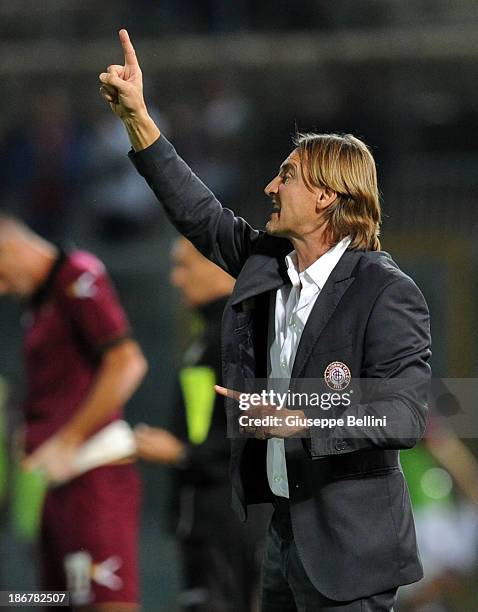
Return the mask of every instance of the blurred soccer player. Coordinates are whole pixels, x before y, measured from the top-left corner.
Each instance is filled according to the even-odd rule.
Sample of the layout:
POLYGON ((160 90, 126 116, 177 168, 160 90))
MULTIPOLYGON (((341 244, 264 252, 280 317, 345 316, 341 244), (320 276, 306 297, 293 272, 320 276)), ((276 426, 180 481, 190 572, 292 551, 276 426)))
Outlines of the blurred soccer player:
POLYGON ((24 356, 26 369, 27 395, 24 405, 25 421, 25 468, 40 470, 51 483, 67 482, 49 489, 45 501, 41 524, 42 588, 46 590, 70 590, 72 607, 92 611, 132 611, 138 609, 137 545, 139 481, 134 467, 130 464, 103 466, 74 478, 73 458, 79 446, 103 426, 119 418, 124 404, 137 388, 146 371, 146 363, 138 344, 133 340, 127 319, 103 265, 95 256, 83 251, 65 252, 38 236, 17 219, 1 215, 0 220, 0 293, 18 297, 25 303, 24 326, 24 356))
POLYGON ((226 416, 223 399, 214 393, 213 385, 221 379, 221 361, 220 338, 221 315, 228 297, 234 287, 234 279, 200 254, 188 240, 179 237, 174 246, 171 281, 180 291, 186 304, 200 314, 204 324, 202 332, 195 338, 185 354, 179 376, 178 400, 174 416, 175 421, 174 434, 162 429, 143 426, 138 429, 136 434, 139 455, 144 459, 175 467, 175 483, 171 511, 172 525, 181 545, 184 585, 180 598, 181 609, 190 612, 250 612, 258 589, 260 548, 266 526, 264 507, 255 510, 247 527, 243 526, 235 515, 230 504, 229 462, 230 444, 226 436, 226 416))

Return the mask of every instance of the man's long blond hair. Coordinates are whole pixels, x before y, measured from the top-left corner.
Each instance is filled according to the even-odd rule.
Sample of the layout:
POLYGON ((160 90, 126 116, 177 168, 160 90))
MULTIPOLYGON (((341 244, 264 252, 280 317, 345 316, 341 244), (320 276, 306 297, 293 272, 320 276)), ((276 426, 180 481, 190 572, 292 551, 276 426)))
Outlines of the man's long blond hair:
POLYGON ((293 140, 301 159, 301 170, 305 185, 331 189, 337 193, 337 198, 325 211, 325 219, 330 240, 333 245, 348 235, 352 238, 350 248, 365 250, 380 250, 379 236, 380 232, 381 212, 375 163, 372 155, 367 146, 359 139, 349 134, 342 135, 332 134, 298 133, 293 140))

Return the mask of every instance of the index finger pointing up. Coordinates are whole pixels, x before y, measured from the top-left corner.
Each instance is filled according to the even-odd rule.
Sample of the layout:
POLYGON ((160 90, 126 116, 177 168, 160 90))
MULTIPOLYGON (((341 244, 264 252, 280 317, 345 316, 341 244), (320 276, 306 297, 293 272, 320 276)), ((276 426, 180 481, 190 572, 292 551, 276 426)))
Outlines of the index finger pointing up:
POLYGON ((136 54, 133 46, 130 40, 127 30, 123 29, 119 31, 119 36, 121 44, 123 49, 125 61, 125 65, 138 65, 136 54))

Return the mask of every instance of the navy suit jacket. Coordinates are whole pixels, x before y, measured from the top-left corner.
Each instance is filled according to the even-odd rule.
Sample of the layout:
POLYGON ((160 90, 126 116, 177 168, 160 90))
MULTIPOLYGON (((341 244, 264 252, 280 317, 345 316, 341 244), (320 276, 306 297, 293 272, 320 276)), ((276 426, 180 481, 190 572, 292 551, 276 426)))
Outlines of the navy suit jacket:
MULTIPOLYGON (((311 427, 309 438, 288 438, 285 442, 293 532, 298 551, 309 578, 322 594, 337 601, 366 597, 422 578, 409 497, 399 461, 399 449, 414 446, 425 430, 429 379, 430 335, 428 309, 419 289, 384 252, 347 250, 338 263, 318 297, 301 337, 293 368, 291 386, 307 378, 323 382, 326 366, 337 360, 347 365, 353 378, 394 383, 372 393, 365 403, 334 407, 326 416, 349 414, 387 416, 387 427, 352 429, 346 426, 327 432, 311 427)), ((222 341, 223 381, 230 388, 247 391, 253 379, 268 377, 269 327, 270 304, 277 289, 289 281, 283 257, 292 250, 289 240, 270 236, 251 227, 222 206, 179 156, 163 136, 145 150, 129 156, 156 194, 174 225, 206 256, 237 278, 235 289, 226 306, 223 318, 222 341)), ((266 441, 233 437, 231 452, 231 472, 234 508, 245 521, 248 504, 272 500, 266 472, 266 441)))

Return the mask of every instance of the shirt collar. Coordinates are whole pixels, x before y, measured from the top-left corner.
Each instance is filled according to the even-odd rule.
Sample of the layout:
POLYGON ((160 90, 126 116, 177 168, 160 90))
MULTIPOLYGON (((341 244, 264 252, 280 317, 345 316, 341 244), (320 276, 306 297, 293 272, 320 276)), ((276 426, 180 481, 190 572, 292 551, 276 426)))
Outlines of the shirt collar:
POLYGON ((335 245, 320 257, 303 272, 299 272, 298 265, 297 255, 295 250, 288 254, 285 258, 288 274, 293 286, 296 287, 300 286, 305 287, 312 284, 316 285, 320 292, 334 268, 348 247, 351 241, 351 237, 347 236, 335 245))

